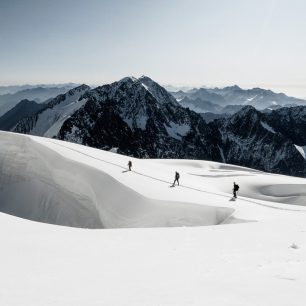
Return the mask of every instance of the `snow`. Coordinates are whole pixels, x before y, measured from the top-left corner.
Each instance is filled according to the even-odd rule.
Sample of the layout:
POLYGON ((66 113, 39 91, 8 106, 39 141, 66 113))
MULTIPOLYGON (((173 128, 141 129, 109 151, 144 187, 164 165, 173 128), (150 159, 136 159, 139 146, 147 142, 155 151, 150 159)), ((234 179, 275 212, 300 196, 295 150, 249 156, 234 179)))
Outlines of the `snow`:
POLYGON ((137 127, 143 130, 145 130, 148 118, 148 116, 141 116, 137 117, 136 121, 137 127))
POLYGON ((140 160, 113 153, 47 138, 0 132, 0 209, 18 216, 0 213, 1 272, 0 276, 1 300, 2 305, 190 305, 235 306, 240 305, 265 306, 305 305, 306 265, 306 179, 266 173, 243 167, 207 161, 185 160, 140 160), (241 185, 237 201, 231 201, 231 189, 234 181, 241 185), (176 170, 181 174, 180 187, 170 188, 176 170), (128 159, 133 161, 133 172, 126 171, 128 159), (79 227, 93 227, 95 231, 79 227), (74 227, 60 226, 55 224, 69 225, 74 227))
POLYGON ((295 147, 303 157, 305 160, 306 158, 306 146, 302 146, 294 145, 295 147))
POLYGON ((190 130, 190 126, 187 124, 177 124, 173 122, 170 122, 170 126, 166 126, 165 124, 165 127, 169 136, 170 136, 173 138, 180 140, 182 137, 187 135, 190 130))
POLYGON ((30 132, 31 135, 35 135, 48 137, 52 138, 52 137, 57 135, 62 125, 66 119, 74 113, 85 104, 87 100, 83 99, 79 100, 81 93, 77 92, 75 95, 67 96, 65 100, 51 108, 47 109, 38 115, 38 118, 34 128, 30 132))
POLYGON ((146 84, 142 83, 141 83, 144 88, 148 91, 150 92, 150 90, 148 86, 146 84))
POLYGON ((249 102, 253 101, 257 96, 257 95, 254 96, 250 98, 245 99, 249 102))
POLYGON ((261 121, 261 123, 262 127, 263 127, 270 132, 274 134, 276 134, 275 130, 269 125, 265 122, 261 121))
POLYGON ((136 128, 140 128, 140 129, 144 130, 146 129, 146 125, 148 118, 148 116, 139 114, 134 119, 133 121, 133 118, 123 118, 124 122, 126 122, 128 126, 132 129, 136 128))

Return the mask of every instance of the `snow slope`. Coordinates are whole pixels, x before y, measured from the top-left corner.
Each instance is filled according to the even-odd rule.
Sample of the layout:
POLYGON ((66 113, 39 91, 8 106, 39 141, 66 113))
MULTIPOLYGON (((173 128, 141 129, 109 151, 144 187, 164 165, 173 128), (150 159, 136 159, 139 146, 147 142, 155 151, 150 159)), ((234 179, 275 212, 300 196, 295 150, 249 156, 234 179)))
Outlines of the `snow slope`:
POLYGON ((306 305, 304 290, 306 283, 306 179, 269 174, 242 167, 205 161, 177 160, 139 160, 116 154, 51 139, 0 132, 0 210, 17 216, 0 213, 1 272, 0 277, 0 300, 2 305, 233 305, 306 305), (238 201, 231 201, 231 189, 233 181, 240 185, 240 192, 238 201), (181 173, 180 187, 170 188, 175 170, 181 173), (127 172, 125 166, 130 158, 133 163, 133 172, 127 172), (123 228, 89 230, 74 227, 109 228, 123 228), (67 225, 75 227, 57 226, 48 223, 67 225), (139 227, 126 229, 121 227, 139 227))
POLYGON ((35 126, 30 133, 33 135, 43 135, 46 137, 51 137, 56 136, 65 120, 86 103, 86 99, 78 100, 80 93, 75 94, 77 95, 68 96, 66 100, 62 103, 56 105, 52 108, 48 108, 43 112, 39 116, 35 126))

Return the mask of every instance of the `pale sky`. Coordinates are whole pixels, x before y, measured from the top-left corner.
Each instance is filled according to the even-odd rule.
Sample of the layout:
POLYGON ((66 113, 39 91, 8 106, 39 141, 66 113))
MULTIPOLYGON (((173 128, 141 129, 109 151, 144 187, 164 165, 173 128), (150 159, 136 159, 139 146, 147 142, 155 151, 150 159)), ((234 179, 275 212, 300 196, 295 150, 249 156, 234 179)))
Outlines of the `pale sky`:
POLYGON ((146 75, 162 84, 198 86, 203 85, 214 86, 239 85, 244 88, 255 87, 264 87, 299 97, 306 97, 306 0, 300 0, 124 0, 0 0, 0 85, 34 83, 56 83, 73 82, 102 85, 130 75, 137 77, 146 75))

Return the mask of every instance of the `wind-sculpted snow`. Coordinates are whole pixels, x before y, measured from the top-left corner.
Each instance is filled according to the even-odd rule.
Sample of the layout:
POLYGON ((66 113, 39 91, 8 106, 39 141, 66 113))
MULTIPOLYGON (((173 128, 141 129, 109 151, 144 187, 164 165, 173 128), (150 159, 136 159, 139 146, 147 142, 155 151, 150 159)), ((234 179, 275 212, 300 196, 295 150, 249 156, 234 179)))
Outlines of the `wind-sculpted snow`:
POLYGON ((299 205, 306 206, 306 181, 305 184, 284 184, 286 183, 280 184, 270 185, 264 186, 260 189, 260 193, 264 195, 268 196, 272 198, 277 198, 279 202, 281 202, 299 205))
MULTIPOLYGON (((20 217, 41 222, 77 227, 92 228, 152 227, 212 225, 221 223, 233 212, 233 208, 222 208, 168 200, 164 201, 151 199, 142 195, 121 183, 105 172, 67 158, 26 136, 1 133, 0 138, 1 145, 0 158, 0 182, 1 186, 0 193, 1 211, 20 217)), ((122 170, 118 170, 122 176, 127 175, 122 170)))
POLYGON ((139 306, 167 305, 254 306, 262 305, 277 306, 286 305, 305 306, 306 232, 305 179, 273 174, 239 166, 208 161, 194 160, 139 159, 53 139, 0 132, 0 210, 7 213, 0 213, 1 275, 0 279, 1 305, 27 305, 36 306, 47 305, 131 305, 139 306), (46 224, 41 222, 92 228, 163 226, 162 228, 93 230, 46 224), (170 188, 175 170, 181 174, 179 187, 170 188), (233 202, 231 193, 234 180, 240 187, 237 200, 233 202), (198 226, 186 227, 180 225, 195 225, 216 224, 220 222, 219 226, 198 226), (133 163, 131 172, 126 170, 129 159, 133 163))

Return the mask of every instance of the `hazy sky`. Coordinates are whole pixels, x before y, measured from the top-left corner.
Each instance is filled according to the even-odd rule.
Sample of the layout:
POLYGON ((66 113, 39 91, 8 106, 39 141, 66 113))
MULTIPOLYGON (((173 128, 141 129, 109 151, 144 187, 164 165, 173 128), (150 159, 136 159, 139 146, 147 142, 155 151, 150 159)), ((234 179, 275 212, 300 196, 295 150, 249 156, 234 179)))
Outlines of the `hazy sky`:
POLYGON ((258 86, 270 88, 306 98, 306 0, 156 0, 152 1, 136 0, 0 0, 0 84, 83 82, 89 84, 101 84, 113 81, 128 75, 136 76, 147 75, 162 84, 191 85, 208 85, 219 86, 237 84, 243 87, 251 87, 258 86))

